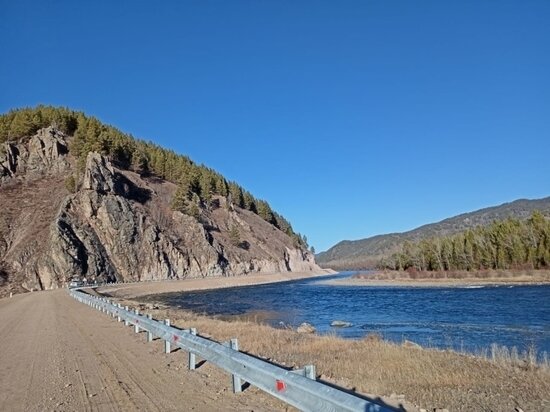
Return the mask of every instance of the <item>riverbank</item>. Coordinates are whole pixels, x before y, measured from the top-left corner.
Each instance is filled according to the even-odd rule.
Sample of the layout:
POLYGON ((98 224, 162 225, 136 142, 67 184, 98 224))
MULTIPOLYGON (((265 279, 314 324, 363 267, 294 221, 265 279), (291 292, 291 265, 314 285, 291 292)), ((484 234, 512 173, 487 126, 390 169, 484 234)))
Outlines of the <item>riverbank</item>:
POLYGON ((460 410, 545 410, 550 409, 550 367, 536 364, 528 353, 518 355, 496 347, 493 353, 477 356, 445 350, 422 348, 412 343, 402 345, 383 341, 378 335, 370 335, 360 340, 346 340, 334 336, 302 334, 290 329, 276 329, 261 323, 262 316, 243 318, 224 319, 199 315, 185 310, 166 306, 160 299, 156 302, 154 294, 159 293, 240 286, 327 275, 325 274, 286 274, 260 275, 231 278, 194 279, 174 282, 155 282, 105 287, 101 291, 117 298, 120 303, 138 309, 143 313, 151 313, 156 320, 169 318, 174 325, 183 328, 196 327, 200 335, 221 341, 237 337, 242 350, 273 362, 291 367, 301 367, 307 364, 316 364, 319 379, 368 395, 380 396, 386 401, 402 406, 407 410, 417 410, 416 405, 427 410, 441 409, 460 410))
POLYGON ((505 286, 532 285, 543 285, 550 284, 550 271, 546 270, 539 270, 537 271, 500 271, 466 272, 454 272, 450 273, 438 272, 424 272, 412 274, 407 272, 389 271, 384 271, 368 273, 359 273, 348 278, 320 281, 320 283, 328 285, 349 286, 394 287, 476 287, 500 285, 505 286))
POLYGON ((170 280, 154 282, 142 282, 126 284, 109 285, 97 288, 97 292, 117 298, 128 299, 134 299, 142 296, 174 292, 182 292, 198 290, 202 290, 226 288, 274 283, 303 279, 314 278, 332 275, 337 273, 329 269, 321 269, 320 271, 314 272, 290 272, 266 273, 227 277, 215 277, 195 278, 179 280, 170 280))
POLYGON ((237 336, 242 350, 273 362, 291 367, 301 367, 307 364, 315 364, 320 379, 368 395, 375 395, 403 406, 407 410, 416 410, 416 405, 423 409, 476 410, 548 410, 550 406, 550 373, 548 367, 542 367, 531 361, 527 355, 515 357, 500 348, 495 348, 493 361, 484 357, 458 353, 453 351, 422 348, 412 343, 402 345, 383 341, 378 335, 369 335, 359 340, 347 340, 332 336, 299 333, 289 329, 277 329, 252 321, 234 320, 230 321, 195 314, 190 312, 153 303, 153 296, 144 300, 136 299, 119 301, 124 304, 152 314, 157 319, 169 318, 173 324, 183 328, 196 327, 200 335, 224 342, 237 336))

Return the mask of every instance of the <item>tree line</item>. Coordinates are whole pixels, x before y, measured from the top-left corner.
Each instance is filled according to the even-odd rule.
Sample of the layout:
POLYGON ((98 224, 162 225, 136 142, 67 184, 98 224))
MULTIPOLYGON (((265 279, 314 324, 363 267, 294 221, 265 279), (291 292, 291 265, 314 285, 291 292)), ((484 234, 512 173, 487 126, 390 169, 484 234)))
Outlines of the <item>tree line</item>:
POLYGON ((227 181, 221 174, 210 168, 194 163, 190 158, 159 146, 149 141, 144 141, 136 138, 81 112, 71 110, 67 108, 40 105, 35 108, 25 108, 13 110, 0 116, 0 143, 18 141, 33 135, 39 129, 53 125, 57 129, 72 137, 68 150, 78 159, 78 164, 81 169, 89 152, 98 152, 108 157, 117 167, 135 171, 143 175, 154 175, 177 184, 178 188, 172 202, 172 207, 176 210, 198 217, 201 207, 208 207, 212 201, 212 197, 217 195, 226 197, 231 204, 255 213, 264 220, 280 229, 292 238, 298 247, 307 248, 307 237, 293 231, 291 224, 282 216, 274 211, 266 201, 258 199, 235 182, 227 181))
POLYGON ((454 235, 443 237, 434 237, 416 242, 405 242, 402 246, 400 251, 381 261, 380 268, 395 270, 438 271, 472 271, 490 269, 542 269, 550 267, 550 220, 539 211, 535 211, 526 221, 513 218, 494 222, 487 226, 480 226, 454 235))

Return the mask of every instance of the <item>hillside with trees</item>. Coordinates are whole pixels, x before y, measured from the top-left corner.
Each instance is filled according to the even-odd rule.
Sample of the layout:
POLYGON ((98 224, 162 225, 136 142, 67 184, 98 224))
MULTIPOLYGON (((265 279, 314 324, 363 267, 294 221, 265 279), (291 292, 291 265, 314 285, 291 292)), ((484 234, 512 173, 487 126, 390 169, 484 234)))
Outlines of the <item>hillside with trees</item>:
POLYGON ((380 265, 381 269, 416 271, 464 271, 546 269, 550 268, 550 220, 540 212, 536 211, 526 220, 511 218, 500 221, 495 221, 487 226, 479 226, 451 236, 435 237, 424 239, 418 242, 406 242, 401 246, 401 250, 387 258, 383 259, 380 265))
POLYGON ((159 280, 214 276, 234 276, 252 273, 309 272, 320 271, 307 247, 307 238, 293 231, 291 224, 268 204, 212 169, 150 142, 137 139, 82 113, 63 108, 41 106, 31 109, 14 110, 0 117, 0 271, 0 297, 14 293, 67 286, 73 277, 100 282, 159 280))
POLYGON ((340 242, 325 252, 320 253, 316 255, 316 261, 323 267, 343 270, 348 269, 364 269, 378 267, 381 261, 403 251, 404 246, 409 247, 413 244, 428 239, 448 237, 481 227, 492 225, 496 221, 505 221, 509 219, 515 219, 521 221, 525 221, 530 218, 533 212, 538 211, 545 215, 550 215, 550 197, 531 200, 522 199, 496 206, 482 209, 474 212, 466 213, 434 223, 422 226, 408 232, 379 235, 364 239, 352 241, 347 240, 340 242))
POLYGON ((107 156, 112 163, 122 169, 134 171, 144 176, 151 175, 179 185, 172 205, 175 210, 197 217, 200 206, 208 206, 215 196, 228 197, 235 206, 253 212, 294 239, 296 245, 305 249, 308 247, 306 237, 294 231, 289 221, 273 210, 266 201, 258 199, 235 182, 228 181, 220 174, 211 168, 194 163, 189 157, 161 147, 149 141, 140 140, 81 112, 71 110, 67 108, 41 105, 35 108, 15 109, 0 117, 0 147, 5 143, 14 143, 30 137, 40 129, 51 126, 67 135, 72 137, 69 147, 70 153, 78 159, 78 170, 82 171, 88 153, 95 152, 107 156))

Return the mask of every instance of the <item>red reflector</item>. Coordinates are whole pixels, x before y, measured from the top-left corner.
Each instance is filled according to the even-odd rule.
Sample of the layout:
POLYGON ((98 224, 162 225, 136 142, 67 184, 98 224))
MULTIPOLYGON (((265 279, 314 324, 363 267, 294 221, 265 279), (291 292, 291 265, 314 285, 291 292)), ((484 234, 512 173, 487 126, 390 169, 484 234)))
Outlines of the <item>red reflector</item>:
POLYGON ((176 343, 178 341, 179 337, 177 335, 173 335, 173 339, 176 343))
POLYGON ((276 390, 279 392, 285 391, 286 390, 286 386, 285 382, 280 380, 276 380, 276 390))

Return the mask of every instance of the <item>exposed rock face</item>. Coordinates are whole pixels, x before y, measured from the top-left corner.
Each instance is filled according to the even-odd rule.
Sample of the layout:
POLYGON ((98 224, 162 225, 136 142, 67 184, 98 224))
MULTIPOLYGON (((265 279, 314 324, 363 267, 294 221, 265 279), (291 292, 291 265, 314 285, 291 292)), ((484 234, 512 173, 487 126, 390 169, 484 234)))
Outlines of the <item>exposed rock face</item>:
POLYGON ((4 148, 5 154, 4 160, 0 159, 0 182, 5 181, 15 176, 24 177, 38 177, 47 174, 54 174, 61 173, 68 170, 69 166, 65 156, 68 152, 66 137, 56 129, 49 127, 38 131, 36 135, 31 138, 26 145, 6 143, 4 148))
POLYGON ((17 283, 25 289, 47 289, 64 285, 73 277, 102 280, 145 280, 213 276, 229 276, 254 272, 308 271, 319 270, 311 253, 295 248, 288 236, 253 213, 236 208, 224 207, 226 199, 218 199, 220 206, 212 210, 203 209, 200 221, 190 216, 171 211, 168 205, 175 186, 167 182, 155 183, 141 179, 138 175, 114 168, 106 158, 96 153, 89 153, 80 187, 74 194, 69 194, 62 182, 71 172, 66 137, 50 128, 40 131, 25 144, 8 145, 4 158, 0 158, 0 206, 10 211, 7 216, 7 228, 2 229, 0 221, 0 269, 4 268, 10 280, 2 283, 17 283), (50 205, 40 216, 40 223, 29 228, 17 207, 18 197, 25 200, 28 217, 44 204, 50 205), (230 240, 228 232, 231 225, 238 225, 244 246, 234 246, 230 240))

